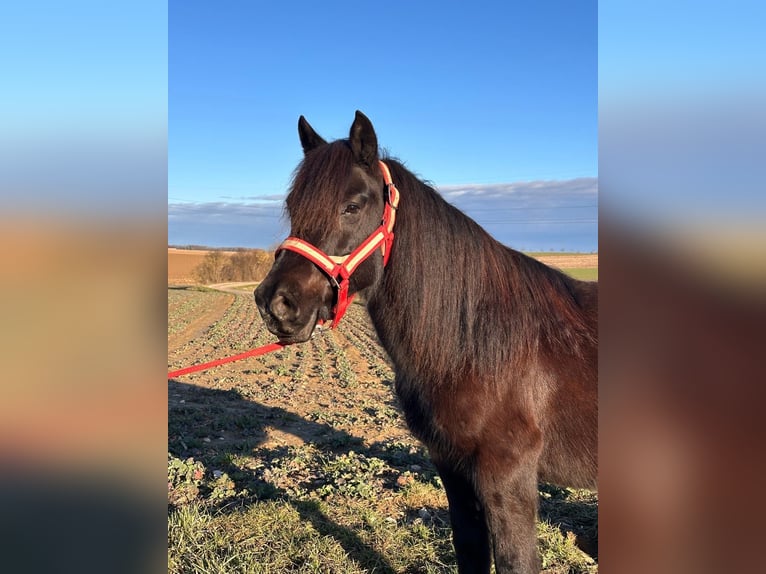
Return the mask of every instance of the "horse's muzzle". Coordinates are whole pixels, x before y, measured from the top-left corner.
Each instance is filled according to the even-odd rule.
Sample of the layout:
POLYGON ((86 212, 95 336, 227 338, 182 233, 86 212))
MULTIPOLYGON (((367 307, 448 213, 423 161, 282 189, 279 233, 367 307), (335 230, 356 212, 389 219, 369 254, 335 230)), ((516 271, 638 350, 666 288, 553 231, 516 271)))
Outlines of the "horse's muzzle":
POLYGON ((275 288, 264 282, 254 290, 254 294, 256 305, 263 320, 268 330, 277 337, 280 342, 288 344, 306 342, 311 336, 319 318, 320 310, 312 309, 310 305, 301 305, 297 296, 288 289, 280 286, 275 288))

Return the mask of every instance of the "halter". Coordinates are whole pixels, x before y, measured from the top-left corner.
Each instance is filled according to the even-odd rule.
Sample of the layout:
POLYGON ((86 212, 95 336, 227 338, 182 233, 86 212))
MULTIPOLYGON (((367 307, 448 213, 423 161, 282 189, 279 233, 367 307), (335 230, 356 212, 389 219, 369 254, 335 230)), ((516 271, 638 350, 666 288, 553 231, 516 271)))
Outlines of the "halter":
POLYGON ((374 231, 350 254, 342 256, 331 256, 309 243, 296 237, 288 237, 276 250, 275 257, 281 250, 289 250, 304 256, 326 274, 337 291, 337 302, 333 312, 332 328, 336 327, 354 297, 348 295, 349 281, 351 275, 379 246, 383 257, 383 265, 386 266, 390 255, 394 236, 393 229, 400 195, 392 180, 388 166, 382 161, 378 161, 385 182, 384 193, 384 211, 381 225, 374 231))

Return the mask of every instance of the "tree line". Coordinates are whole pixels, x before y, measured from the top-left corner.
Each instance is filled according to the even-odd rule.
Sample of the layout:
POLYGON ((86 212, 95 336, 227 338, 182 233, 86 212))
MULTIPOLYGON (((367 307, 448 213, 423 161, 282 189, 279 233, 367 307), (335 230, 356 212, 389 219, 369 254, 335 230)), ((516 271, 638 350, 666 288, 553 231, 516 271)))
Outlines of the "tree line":
POLYGON ((232 254, 227 254, 220 251, 209 251, 193 271, 194 279, 203 284, 210 284, 226 282, 249 281, 261 281, 269 271, 273 262, 274 253, 256 249, 238 251, 232 254))

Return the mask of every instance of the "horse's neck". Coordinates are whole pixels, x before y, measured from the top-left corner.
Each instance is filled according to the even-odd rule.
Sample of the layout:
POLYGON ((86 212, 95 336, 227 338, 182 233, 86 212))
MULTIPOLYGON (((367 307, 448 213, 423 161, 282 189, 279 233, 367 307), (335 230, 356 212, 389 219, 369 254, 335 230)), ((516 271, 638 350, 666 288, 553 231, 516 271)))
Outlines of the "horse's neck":
POLYGON ((409 184, 401 192, 397 223, 394 229, 394 242, 392 254, 381 281, 369 299, 369 311, 382 342, 394 359, 391 346, 395 345, 398 351, 414 347, 422 348, 437 345, 444 331, 454 331, 465 303, 464 299, 466 275, 471 271, 463 267, 466 263, 479 265, 470 258, 482 256, 477 251, 476 245, 486 241, 484 232, 464 215, 456 210, 423 184, 418 182, 417 186, 409 184))

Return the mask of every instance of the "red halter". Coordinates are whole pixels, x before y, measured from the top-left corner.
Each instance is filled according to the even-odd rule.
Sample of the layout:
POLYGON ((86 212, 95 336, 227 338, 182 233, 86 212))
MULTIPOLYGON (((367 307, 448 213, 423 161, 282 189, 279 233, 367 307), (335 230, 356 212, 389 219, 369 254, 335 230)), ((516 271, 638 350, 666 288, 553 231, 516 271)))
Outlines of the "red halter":
POLYGON ((387 264, 390 254, 394 236, 393 230, 400 194, 392 181, 389 169, 383 161, 378 162, 385 182, 384 195, 385 206, 381 225, 374 231, 353 251, 349 254, 344 256, 330 256, 308 242, 295 237, 289 237, 276 249, 275 257, 281 250, 287 250, 295 252, 307 258, 328 276, 337 292, 337 302, 333 312, 333 319, 332 328, 336 327, 353 298, 348 296, 349 278, 359 265, 364 261, 380 246, 383 259, 383 266, 387 264))

